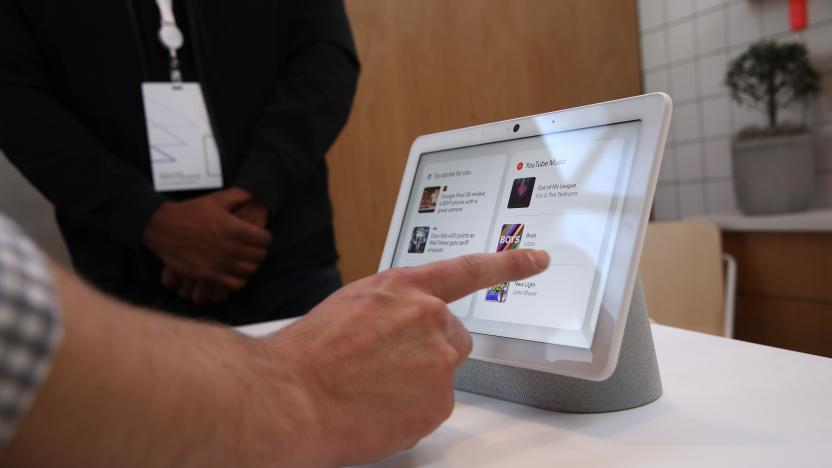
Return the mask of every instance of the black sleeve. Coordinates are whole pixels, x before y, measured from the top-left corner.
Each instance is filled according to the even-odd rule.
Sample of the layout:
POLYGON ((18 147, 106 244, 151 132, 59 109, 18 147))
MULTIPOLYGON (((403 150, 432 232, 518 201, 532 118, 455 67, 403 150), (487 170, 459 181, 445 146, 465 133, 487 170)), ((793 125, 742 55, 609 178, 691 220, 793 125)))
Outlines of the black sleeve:
POLYGON ((52 91, 44 62, 24 14, 16 0, 0 0, 0 147, 11 161, 36 188, 55 205, 57 211, 69 218, 104 231, 129 244, 136 245, 142 242, 145 225, 164 199, 141 173, 118 159, 84 128, 75 116, 59 103, 52 91))
POLYGON ((240 172, 234 184, 249 191, 266 203, 272 213, 277 211, 288 193, 310 175, 318 171, 326 152, 346 122, 351 107, 359 72, 359 65, 347 17, 341 0, 302 0, 295 3, 294 12, 290 22, 290 43, 288 68, 267 103, 262 117, 254 131, 240 172))

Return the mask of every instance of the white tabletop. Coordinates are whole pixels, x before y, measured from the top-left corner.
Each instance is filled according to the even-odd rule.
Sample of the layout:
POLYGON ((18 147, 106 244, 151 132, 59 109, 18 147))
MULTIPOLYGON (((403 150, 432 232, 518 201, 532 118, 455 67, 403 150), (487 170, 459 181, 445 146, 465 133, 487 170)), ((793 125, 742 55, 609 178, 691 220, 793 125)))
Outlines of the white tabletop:
POLYGON ((704 217, 716 223, 725 231, 754 232, 832 232, 832 210, 825 208, 792 213, 749 216, 738 214, 712 214, 704 217))
MULTIPOLYGON (((832 359, 824 358, 656 325, 653 330, 665 393, 659 400, 643 407, 615 413, 579 415, 550 412, 463 392, 457 392, 457 404, 451 418, 414 448, 376 464, 381 467, 432 466, 436 467, 557 466, 563 467, 652 466, 768 466, 777 467, 832 466, 832 359)), ((247 329, 249 333, 260 334, 270 328, 261 326, 247 329)))

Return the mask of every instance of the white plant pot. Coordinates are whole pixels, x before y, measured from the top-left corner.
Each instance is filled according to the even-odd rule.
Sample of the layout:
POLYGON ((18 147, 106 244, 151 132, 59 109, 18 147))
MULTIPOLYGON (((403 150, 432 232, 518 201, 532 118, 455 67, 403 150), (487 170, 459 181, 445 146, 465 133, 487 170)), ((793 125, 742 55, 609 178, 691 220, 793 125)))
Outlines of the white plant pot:
POLYGON ((750 215, 772 214, 802 211, 808 208, 811 204, 815 188, 815 158, 811 133, 793 135, 764 137, 732 142, 732 159, 734 186, 739 209, 745 214, 750 215))

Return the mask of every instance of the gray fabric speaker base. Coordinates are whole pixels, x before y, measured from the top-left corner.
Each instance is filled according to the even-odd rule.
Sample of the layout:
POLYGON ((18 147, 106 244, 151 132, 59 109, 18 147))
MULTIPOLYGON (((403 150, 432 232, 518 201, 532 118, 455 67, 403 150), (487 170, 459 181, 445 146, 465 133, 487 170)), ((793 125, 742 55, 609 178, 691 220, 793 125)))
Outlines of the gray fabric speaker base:
POLYGON ((480 394, 548 410, 575 413, 594 413, 624 410, 644 405, 657 399, 662 394, 662 386, 645 302, 639 281, 635 287, 621 346, 617 368, 607 380, 598 382, 563 376, 472 359, 467 360, 456 373, 455 389, 480 394))

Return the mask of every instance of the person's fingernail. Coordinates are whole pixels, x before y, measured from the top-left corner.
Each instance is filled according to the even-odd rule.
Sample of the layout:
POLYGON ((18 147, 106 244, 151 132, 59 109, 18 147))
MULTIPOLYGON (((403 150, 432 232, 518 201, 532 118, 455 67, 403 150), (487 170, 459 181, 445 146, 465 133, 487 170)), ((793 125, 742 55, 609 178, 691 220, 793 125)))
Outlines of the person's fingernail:
POLYGON ((550 258, 547 252, 543 250, 528 250, 528 255, 535 266, 542 270, 549 266, 550 258))

